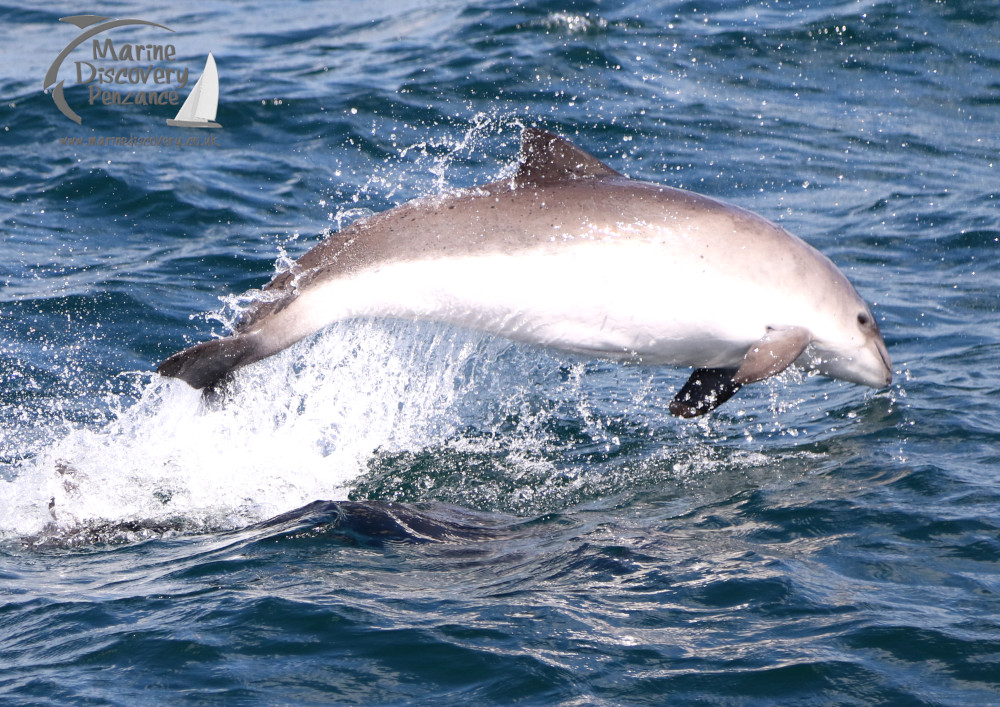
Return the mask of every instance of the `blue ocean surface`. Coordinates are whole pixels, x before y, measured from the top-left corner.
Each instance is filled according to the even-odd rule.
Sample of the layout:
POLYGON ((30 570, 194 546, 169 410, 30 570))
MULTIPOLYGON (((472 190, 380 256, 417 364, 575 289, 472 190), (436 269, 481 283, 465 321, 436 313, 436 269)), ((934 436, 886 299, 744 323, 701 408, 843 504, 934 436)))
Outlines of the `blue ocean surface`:
MULTIPOLYGON (((0 656, 0 703, 16 705, 258 704, 809 705, 984 705, 1000 703, 1000 10, 999 2, 496 2, 179 2, 0 6, 0 656), (157 363, 188 345, 227 333, 259 288, 332 230, 417 197, 449 193, 513 174, 524 126, 555 130, 628 176, 697 191, 755 211, 808 241, 832 259, 872 305, 895 365, 892 387, 876 390, 793 371, 744 390, 713 414, 693 421, 672 417, 666 407, 690 371, 574 357, 447 325, 379 320, 343 321, 237 374, 231 395, 210 405, 185 384, 155 375, 157 363), (116 46, 170 43, 177 55, 152 64, 190 69, 186 85, 103 84, 80 82, 95 59, 89 42, 70 52, 57 72, 79 125, 62 113, 43 79, 60 53, 86 30, 59 18, 88 14, 155 22, 108 30, 116 46), (102 93, 173 90, 183 103, 211 53, 219 66, 218 130, 167 127, 179 105, 104 103, 102 93)), ((663 307, 681 307, 696 296, 663 282, 663 307)))

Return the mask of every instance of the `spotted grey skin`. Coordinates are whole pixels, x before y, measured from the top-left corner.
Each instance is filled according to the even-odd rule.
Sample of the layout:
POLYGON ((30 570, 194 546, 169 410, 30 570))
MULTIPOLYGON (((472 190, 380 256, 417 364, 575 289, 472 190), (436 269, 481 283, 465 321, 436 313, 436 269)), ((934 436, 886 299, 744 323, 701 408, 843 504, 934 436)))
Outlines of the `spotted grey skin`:
POLYGON ((180 378, 196 388, 213 388, 234 370, 280 351, 334 321, 357 317, 387 317, 452 323, 568 352, 655 365, 689 366, 697 369, 669 406, 672 413, 686 418, 706 414, 744 386, 776 374, 794 363, 828 376, 874 387, 888 386, 892 377, 890 359, 871 310, 832 262, 800 239, 749 211, 691 192, 627 178, 569 142, 547 131, 525 129, 519 168, 515 176, 457 194, 419 199, 358 221, 320 243, 266 286, 231 336, 204 342, 169 357, 158 369, 161 375, 180 378))

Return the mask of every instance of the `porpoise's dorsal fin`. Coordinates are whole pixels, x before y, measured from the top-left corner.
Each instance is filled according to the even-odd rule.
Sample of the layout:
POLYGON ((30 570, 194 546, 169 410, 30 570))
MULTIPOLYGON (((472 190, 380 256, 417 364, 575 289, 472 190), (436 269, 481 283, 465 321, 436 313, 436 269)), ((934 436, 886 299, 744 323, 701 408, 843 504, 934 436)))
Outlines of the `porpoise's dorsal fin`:
POLYGON ((556 181, 616 176, 622 175, 590 154, 555 134, 544 130, 528 127, 523 130, 521 148, 520 165, 514 177, 515 186, 536 185, 556 181))

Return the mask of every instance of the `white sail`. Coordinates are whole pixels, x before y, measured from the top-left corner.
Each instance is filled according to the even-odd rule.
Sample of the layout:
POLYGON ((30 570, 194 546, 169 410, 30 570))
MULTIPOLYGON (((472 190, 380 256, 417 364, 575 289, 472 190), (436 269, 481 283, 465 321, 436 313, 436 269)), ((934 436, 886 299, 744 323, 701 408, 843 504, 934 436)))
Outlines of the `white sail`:
POLYGON ((209 52, 204 70, 188 97, 182 105, 175 118, 166 120, 168 125, 179 127, 208 127, 217 128, 222 126, 215 121, 219 92, 218 74, 216 65, 213 55, 209 52))

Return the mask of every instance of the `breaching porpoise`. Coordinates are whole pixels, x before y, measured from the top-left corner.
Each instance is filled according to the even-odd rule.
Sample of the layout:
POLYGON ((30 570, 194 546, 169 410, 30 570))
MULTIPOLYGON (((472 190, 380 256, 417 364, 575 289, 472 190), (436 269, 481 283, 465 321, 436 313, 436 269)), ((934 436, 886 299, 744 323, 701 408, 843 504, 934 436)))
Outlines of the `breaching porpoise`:
POLYGON ((627 178, 561 137, 529 127, 523 132, 520 164, 515 176, 452 195, 422 198, 356 222, 325 239, 267 285, 255 305, 238 321, 234 335, 201 343, 169 357, 157 369, 161 375, 180 378, 196 388, 214 387, 235 369, 268 357, 335 321, 358 317, 383 317, 451 323, 572 353, 657 365, 664 364, 697 368, 669 405, 673 414, 689 418, 707 413, 733 396, 741 386, 773 376, 795 363, 827 376, 879 388, 892 383, 891 361, 872 312, 835 264, 803 241, 754 213, 695 193, 627 178))

